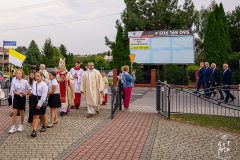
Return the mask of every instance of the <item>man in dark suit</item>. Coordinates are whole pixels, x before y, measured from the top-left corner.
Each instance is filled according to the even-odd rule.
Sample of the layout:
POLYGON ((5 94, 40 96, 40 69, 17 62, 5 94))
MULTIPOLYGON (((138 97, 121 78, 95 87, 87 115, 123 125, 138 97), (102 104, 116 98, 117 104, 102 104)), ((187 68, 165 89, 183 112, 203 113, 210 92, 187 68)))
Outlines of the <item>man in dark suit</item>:
POLYGON ((204 64, 202 61, 200 64, 200 69, 198 73, 198 80, 197 89, 194 93, 196 94, 199 90, 202 85, 203 90, 204 88, 205 90, 205 85, 203 80, 203 76, 205 69, 204 64))
MULTIPOLYGON (((213 68, 212 75, 212 82, 211 86, 212 85, 211 87, 215 87, 220 85, 220 80, 221 82, 220 76, 220 72, 218 68, 217 68, 215 63, 212 63, 211 66, 212 70, 213 68)), ((224 100, 224 97, 222 92, 220 88, 218 86, 217 89, 218 89, 221 96, 222 97, 218 100, 224 100)), ((212 88, 211 90, 210 97, 213 92, 214 95, 214 97, 217 93, 212 91, 214 91, 215 88, 212 88)))
POLYGON ((223 74, 223 81, 222 83, 225 94, 226 92, 226 97, 224 101, 224 103, 228 103, 229 98, 230 96, 231 100, 230 102, 234 101, 235 97, 230 93, 230 86, 228 85, 231 85, 231 81, 232 71, 229 69, 227 64, 224 64, 223 67, 224 71, 223 74))
POLYGON ((210 85, 212 81, 212 70, 210 66, 209 68, 209 63, 207 62, 205 62, 205 68, 206 68, 203 75, 203 79, 205 86, 206 90, 205 88, 205 95, 206 97, 210 97, 210 95, 209 91, 210 85))

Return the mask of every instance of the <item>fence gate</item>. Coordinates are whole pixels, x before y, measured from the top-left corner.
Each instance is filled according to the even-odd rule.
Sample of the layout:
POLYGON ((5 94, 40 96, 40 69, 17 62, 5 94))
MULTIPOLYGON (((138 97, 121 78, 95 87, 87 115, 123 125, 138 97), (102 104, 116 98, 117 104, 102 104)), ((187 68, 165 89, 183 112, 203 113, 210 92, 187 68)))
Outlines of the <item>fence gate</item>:
POLYGON ((116 90, 112 85, 111 90, 111 119, 113 119, 116 114, 119 108, 119 110, 122 110, 122 85, 121 81, 118 81, 116 86, 116 90))
POLYGON ((161 114, 167 118, 170 119, 170 86, 166 84, 159 81, 158 81, 156 85, 156 108, 157 112, 161 114))

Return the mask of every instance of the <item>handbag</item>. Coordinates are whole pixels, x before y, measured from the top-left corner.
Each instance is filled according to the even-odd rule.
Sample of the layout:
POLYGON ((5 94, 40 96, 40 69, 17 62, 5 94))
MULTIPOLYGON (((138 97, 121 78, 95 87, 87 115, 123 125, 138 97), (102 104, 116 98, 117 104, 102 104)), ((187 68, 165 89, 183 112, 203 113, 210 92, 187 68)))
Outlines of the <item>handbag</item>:
MULTIPOLYGON (((45 108, 49 105, 48 104, 47 98, 43 103, 41 107, 41 108, 45 108)), ((37 84, 36 82, 36 86, 37 98, 37 103, 39 101, 38 96, 37 88, 37 84)))

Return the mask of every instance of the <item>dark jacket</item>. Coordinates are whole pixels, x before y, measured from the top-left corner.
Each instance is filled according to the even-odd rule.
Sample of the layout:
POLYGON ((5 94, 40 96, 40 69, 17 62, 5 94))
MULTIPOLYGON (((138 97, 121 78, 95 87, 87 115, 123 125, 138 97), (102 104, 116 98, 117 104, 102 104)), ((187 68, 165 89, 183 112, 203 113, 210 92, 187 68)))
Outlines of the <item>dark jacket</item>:
POLYGON ((204 72, 203 79, 204 82, 212 81, 212 71, 211 67, 207 67, 204 72))
POLYGON ((203 78, 204 73, 205 69, 205 67, 203 67, 199 70, 198 74, 199 80, 202 80, 203 78))
POLYGON ((215 68, 212 73, 212 81, 213 83, 217 82, 219 84, 221 80, 220 77, 220 72, 218 68, 215 68))
POLYGON ((229 69, 228 69, 224 71, 223 76, 223 80, 222 84, 225 85, 231 85, 231 81, 232 71, 229 69))

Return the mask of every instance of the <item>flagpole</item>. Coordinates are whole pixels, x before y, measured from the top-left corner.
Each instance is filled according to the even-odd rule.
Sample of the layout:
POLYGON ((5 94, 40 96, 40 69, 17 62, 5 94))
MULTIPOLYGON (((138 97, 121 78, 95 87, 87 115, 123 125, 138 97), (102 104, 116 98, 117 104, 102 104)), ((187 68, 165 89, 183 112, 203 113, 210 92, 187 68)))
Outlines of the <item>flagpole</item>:
POLYGON ((2 66, 2 83, 3 85, 4 73, 4 40, 3 43, 3 57, 2 61, 3 59, 2 66))

